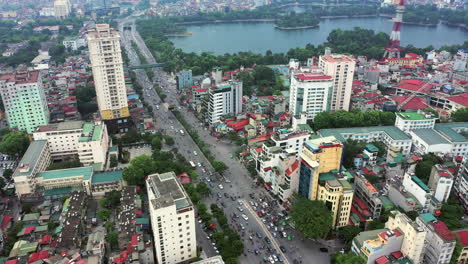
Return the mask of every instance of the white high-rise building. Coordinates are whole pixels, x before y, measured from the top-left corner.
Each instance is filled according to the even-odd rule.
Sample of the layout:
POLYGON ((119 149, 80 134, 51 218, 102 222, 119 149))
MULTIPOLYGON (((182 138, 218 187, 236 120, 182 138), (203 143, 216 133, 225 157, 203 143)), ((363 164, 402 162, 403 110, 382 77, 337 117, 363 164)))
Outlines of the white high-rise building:
POLYGON ((20 73, 0 75, 0 91, 9 125, 10 128, 15 128, 19 130, 23 130, 30 134, 39 126, 48 124, 50 116, 42 81, 41 75, 39 71, 29 71, 24 73, 20 73))
POLYGON ((330 108, 333 111, 344 110, 348 111, 350 106, 350 102, 352 90, 352 86, 353 78, 355 67, 355 63, 354 59, 350 56, 343 55, 337 54, 329 54, 327 55, 320 56, 319 62, 319 66, 322 70, 324 74, 332 77, 333 83, 333 91, 331 95, 330 108))
POLYGON ((236 81, 232 81, 228 83, 223 83, 213 87, 209 88, 209 99, 207 107, 207 117, 208 121, 212 126, 220 121, 221 116, 228 114, 237 114, 242 112, 242 94, 243 92, 242 87, 242 82, 236 81))
POLYGON ((69 17, 69 16, 71 12, 71 3, 68 1, 70 0, 55 0, 54 3, 54 7, 55 17, 61 19, 69 17))
POLYGON ((87 38, 93 75, 94 79, 98 106, 102 120, 110 120, 129 117, 129 113, 126 90, 123 69, 123 63, 121 54, 120 39, 119 32, 112 28, 107 24, 97 24, 96 27, 88 31, 87 38))
POLYGON ((319 113, 325 111, 330 110, 331 95, 333 90, 333 81, 331 76, 324 75, 321 71, 316 70, 311 72, 295 72, 291 74, 290 95, 290 101, 289 106, 290 111, 294 116, 298 116, 302 113, 306 113, 307 119, 312 119, 319 113))
POLYGON ((146 185, 149 203, 149 210, 151 219, 157 263, 162 264, 173 264, 185 262, 197 256, 196 243, 196 236, 194 207, 188 195, 177 178, 174 172, 168 172, 161 174, 153 174, 148 176, 146 180, 146 185))

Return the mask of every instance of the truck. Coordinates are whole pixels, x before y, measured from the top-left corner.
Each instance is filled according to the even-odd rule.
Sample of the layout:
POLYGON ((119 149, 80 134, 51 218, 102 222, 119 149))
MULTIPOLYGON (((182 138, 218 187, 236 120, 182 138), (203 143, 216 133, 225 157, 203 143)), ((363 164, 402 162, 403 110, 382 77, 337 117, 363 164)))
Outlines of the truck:
POLYGON ((183 130, 181 128, 180 133, 183 137, 185 134, 183 130))

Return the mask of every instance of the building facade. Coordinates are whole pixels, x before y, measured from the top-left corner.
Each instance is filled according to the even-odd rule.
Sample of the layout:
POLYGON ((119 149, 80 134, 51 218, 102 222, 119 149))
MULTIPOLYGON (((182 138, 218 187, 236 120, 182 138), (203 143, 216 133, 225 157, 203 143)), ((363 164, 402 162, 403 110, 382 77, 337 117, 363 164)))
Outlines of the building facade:
POLYGON ((435 122, 437 118, 428 113, 416 112, 401 112, 396 114, 395 126, 401 130, 407 133, 415 129, 422 129, 426 128, 430 129, 434 128, 435 122))
POLYGON ((404 235, 404 239, 401 246, 401 251, 404 255, 408 257, 416 264, 425 263, 423 262, 425 247, 425 241, 427 233, 425 230, 420 227, 417 223, 412 221, 408 216, 399 212, 395 212, 393 215, 389 216, 388 220, 385 225, 386 228, 393 229, 398 229, 404 235))
POLYGON ((352 88, 352 84, 354 76, 355 64, 355 59, 347 55, 333 54, 328 55, 324 55, 319 57, 319 66, 324 74, 332 77, 333 85, 333 91, 331 95, 330 108, 333 111, 344 110, 348 111, 350 107, 350 103, 352 88))
POLYGON ((221 116, 230 114, 235 115, 242 112, 242 94, 243 88, 242 82, 236 81, 232 81, 228 83, 223 83, 216 86, 209 88, 207 107, 207 122, 212 125, 219 123, 221 116))
POLYGON ((437 164, 432 168, 429 180, 428 185, 433 192, 436 199, 441 202, 447 202, 454 182, 454 177, 450 171, 446 168, 439 164, 437 164))
POLYGON ((82 47, 86 47, 87 43, 86 44, 86 39, 74 37, 70 38, 67 38, 61 43, 66 47, 64 48, 69 49, 75 51, 82 47))
POLYGON ((325 111, 330 110, 330 105, 333 88, 333 81, 331 76, 327 76, 320 72, 296 72, 291 75, 290 94, 290 99, 289 106, 290 111, 293 115, 297 116, 304 112, 306 113, 307 119, 311 120, 319 113, 325 111))
POLYGON ((103 122, 89 123, 81 121, 70 121, 44 126, 39 126, 33 134, 34 140, 48 140, 52 159, 57 160, 61 160, 75 156, 78 156, 81 163, 85 166, 89 166, 93 164, 98 164, 101 169, 105 166, 110 143, 106 126, 103 122))
POLYGON ((458 199, 461 203, 466 213, 468 210, 468 156, 466 155, 465 155, 460 166, 458 173, 456 177, 454 185, 453 184, 454 191, 458 199))
MULTIPOLYGON (((129 111, 128 106, 126 89, 123 70, 123 63, 121 53, 120 40, 120 36, 118 32, 107 24, 97 24, 95 28, 89 30, 87 34, 87 38, 93 75, 94 79, 97 99, 100 115, 103 120, 117 120, 117 124, 122 124, 121 127, 125 127, 125 123, 128 123, 129 111)), ((120 129, 116 132, 127 132, 120 129)), ((111 130, 116 131, 113 127, 111 130)))
POLYGON ((174 172, 149 175, 146 180, 146 186, 148 195, 150 216, 154 239, 155 250, 157 262, 161 264, 173 264, 185 262, 197 256, 194 206, 181 184, 178 180, 174 172))
POLYGON ((178 89, 188 88, 189 87, 193 85, 192 71, 190 70, 184 70, 180 72, 176 76, 176 84, 178 89))
POLYGON ((47 140, 38 140, 32 142, 23 156, 18 166, 14 172, 12 176, 14 182, 17 195, 20 197, 25 194, 27 194, 35 192, 36 186, 36 181, 35 177, 37 173, 45 170, 49 166, 51 161, 50 150, 47 140))
POLYGON ((54 3, 54 9, 55 17, 59 19, 63 19, 69 17, 71 12, 71 4, 69 0, 55 0, 54 3))
POLYGON ((14 128, 25 131, 28 133, 32 133, 37 126, 48 124, 50 116, 44 91, 40 71, 27 71, 29 72, 4 75, 0 75, 0 92, 10 128, 14 128))

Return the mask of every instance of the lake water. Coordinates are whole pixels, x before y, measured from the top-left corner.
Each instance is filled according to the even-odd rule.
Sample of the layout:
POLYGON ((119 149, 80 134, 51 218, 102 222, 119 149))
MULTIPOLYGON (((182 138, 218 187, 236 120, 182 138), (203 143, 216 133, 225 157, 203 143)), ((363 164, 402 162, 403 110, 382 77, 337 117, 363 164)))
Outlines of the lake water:
MULTIPOLYGON (((170 38, 176 47, 182 49, 187 52, 212 52, 216 54, 233 53, 241 51, 250 51, 263 54, 268 50, 275 52, 285 52, 292 48, 299 47, 303 48, 308 42, 317 45, 325 42, 328 35, 333 29, 351 29, 355 27, 360 27, 390 34, 392 26, 390 19, 376 17, 371 18, 361 18, 329 19, 321 20, 319 28, 311 29, 287 31, 275 29, 273 23, 236 23, 216 24, 198 25, 188 26, 186 30, 194 34, 188 37, 176 37, 170 38)), ((412 25, 402 25, 401 40, 403 46, 411 44, 417 47, 425 47, 432 45, 435 47, 440 47, 444 45, 461 44, 468 39, 468 33, 461 29, 440 24, 436 27, 428 27, 412 25)))

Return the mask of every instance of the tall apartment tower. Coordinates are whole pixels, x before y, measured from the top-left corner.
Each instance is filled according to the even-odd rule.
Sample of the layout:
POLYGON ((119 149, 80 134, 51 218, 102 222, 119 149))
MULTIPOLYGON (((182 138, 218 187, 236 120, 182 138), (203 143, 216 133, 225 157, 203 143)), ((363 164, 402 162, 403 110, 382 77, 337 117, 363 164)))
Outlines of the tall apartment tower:
POLYGON ((54 9, 55 17, 61 19, 69 17, 69 16, 71 12, 71 4, 69 0, 55 0, 54 3, 54 9))
POLYGON ((153 174, 148 176, 146 180, 146 185, 148 196, 150 213, 157 263, 162 264, 173 264, 185 262, 197 256, 196 243, 196 236, 194 207, 190 199, 173 171, 161 174, 153 174))
POLYGON ((319 113, 325 111, 330 110, 331 95, 333 90, 333 81, 331 76, 324 75, 319 69, 311 72, 295 72, 291 75, 290 94, 290 111, 294 116, 298 116, 302 113, 306 113, 306 118, 309 120, 314 118, 319 113))
POLYGON ((228 83, 222 83, 216 86, 212 86, 209 90, 209 98, 207 108, 207 121, 212 125, 218 123, 223 115, 232 114, 237 114, 242 112, 242 88, 243 83, 238 81, 232 81, 228 83))
POLYGON ((332 77, 333 83, 333 91, 331 95, 330 110, 334 111, 343 110, 349 111, 352 88, 353 77, 355 68, 355 62, 353 58, 349 56, 337 54, 327 54, 319 57, 319 66, 322 70, 324 74, 332 77))
POLYGON ((123 69, 123 63, 121 53, 120 40, 120 36, 118 32, 107 24, 97 24, 95 28, 91 29, 87 32, 87 37, 91 63, 95 86, 99 110, 101 118, 105 121, 110 133, 122 133, 127 131, 130 125, 128 104, 123 69))
POLYGON ((0 75, 0 91, 9 125, 10 128, 14 128, 25 131, 28 133, 33 133, 37 126, 47 125, 49 121, 49 116, 50 116, 44 91, 40 71, 27 71, 29 72, 3 75, 0 75))

